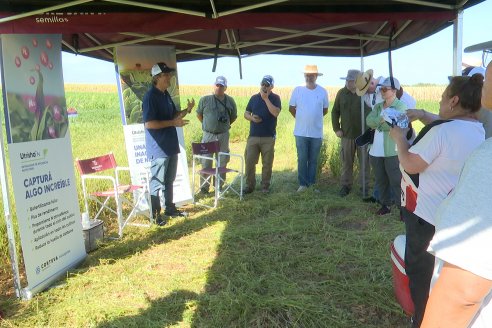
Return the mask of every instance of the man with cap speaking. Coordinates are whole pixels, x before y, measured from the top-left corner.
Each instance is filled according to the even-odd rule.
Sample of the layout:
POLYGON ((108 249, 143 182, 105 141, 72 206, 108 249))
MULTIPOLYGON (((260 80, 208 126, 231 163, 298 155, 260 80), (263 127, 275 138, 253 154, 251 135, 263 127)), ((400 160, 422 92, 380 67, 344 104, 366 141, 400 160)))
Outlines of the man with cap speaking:
POLYGON ((323 132, 323 117, 327 114, 329 105, 328 94, 326 89, 316 84, 317 77, 323 74, 319 73, 316 65, 306 65, 304 70, 305 86, 298 86, 293 91, 289 103, 289 111, 295 119, 294 136, 295 136, 298 161, 298 175, 299 187, 296 192, 303 192, 309 187, 315 184, 316 179, 318 159, 322 144, 323 132))
MULTIPOLYGON (((214 88, 214 93, 211 95, 203 96, 199 101, 197 112, 197 116, 202 125, 203 134, 202 138, 202 142, 218 141, 220 146, 220 152, 224 152, 229 153, 229 130, 232 124, 237 118, 237 108, 234 99, 226 94, 227 86, 227 79, 223 76, 218 76, 215 81, 214 88)), ((201 177, 201 192, 205 194, 209 192, 209 185, 204 182, 205 177, 201 177)), ((221 156, 220 161, 221 167, 225 167, 229 160, 229 156, 221 156)), ((203 168, 212 168, 212 161, 205 159, 202 163, 203 168)), ((220 177, 225 181, 225 173, 220 177)))
POLYGON ((169 67, 164 63, 161 62, 156 64, 151 68, 152 86, 145 95, 142 103, 146 145, 147 158, 151 161, 151 173, 150 190, 152 211, 152 215, 155 221, 159 225, 163 225, 167 222, 160 214, 161 209, 159 191, 163 190, 165 201, 165 215, 173 217, 180 216, 184 214, 178 210, 173 202, 173 184, 176 177, 177 167, 178 162, 179 144, 176 127, 181 127, 188 124, 188 120, 183 120, 183 117, 190 113, 195 104, 194 99, 187 101, 187 108, 181 111, 178 111, 167 89, 170 85, 170 80, 175 69, 169 67))
POLYGON ((365 193, 362 197, 367 197, 368 193, 368 184, 370 171, 368 154, 366 146, 362 147, 356 147, 355 140, 362 132, 362 119, 364 121, 371 108, 364 102, 364 114, 361 118, 361 97, 356 94, 355 80, 361 72, 358 70, 351 69, 347 71, 347 76, 340 78, 346 81, 344 87, 338 91, 331 114, 333 131, 341 140, 341 147, 340 156, 342 163, 340 196, 345 198, 351 190, 353 181, 353 164, 356 151, 359 162, 359 179, 365 193), (362 171, 363 166, 365 175, 362 171))
POLYGON ((251 97, 246 107, 244 118, 250 122, 250 129, 245 152, 246 164, 246 188, 243 192, 246 194, 253 192, 256 184, 256 174, 255 169, 259 159, 260 153, 262 160, 262 179, 261 184, 263 193, 269 192, 274 156, 274 150, 276 135, 277 118, 281 110, 281 102, 280 97, 272 92, 274 85, 274 81, 273 77, 269 75, 265 75, 261 82, 260 92, 251 97))

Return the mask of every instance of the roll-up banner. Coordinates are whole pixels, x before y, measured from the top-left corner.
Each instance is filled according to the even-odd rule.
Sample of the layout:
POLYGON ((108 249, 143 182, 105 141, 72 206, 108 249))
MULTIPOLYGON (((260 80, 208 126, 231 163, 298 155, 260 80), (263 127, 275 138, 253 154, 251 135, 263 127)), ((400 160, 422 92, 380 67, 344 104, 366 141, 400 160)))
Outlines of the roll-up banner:
POLYGON ((29 298, 33 294, 47 287, 55 279, 84 259, 86 255, 77 194, 64 88, 61 57, 61 35, 2 35, 1 39, 4 109, 12 185, 23 256, 28 285, 22 292, 24 298, 29 298))

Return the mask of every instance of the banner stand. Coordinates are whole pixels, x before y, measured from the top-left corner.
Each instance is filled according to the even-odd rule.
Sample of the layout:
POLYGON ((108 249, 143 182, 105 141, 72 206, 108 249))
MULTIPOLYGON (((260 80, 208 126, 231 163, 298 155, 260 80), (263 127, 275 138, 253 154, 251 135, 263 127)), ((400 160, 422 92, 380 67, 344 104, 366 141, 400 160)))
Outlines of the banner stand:
POLYGON ((6 170, 5 153, 3 139, 3 133, 0 133, 0 154, 3 158, 0 162, 0 182, 1 186, 6 226, 8 241, 8 246, 13 276, 14 289, 17 297, 23 300, 30 300, 33 295, 49 287, 53 282, 66 274, 66 271, 70 270, 78 266, 85 258, 85 255, 74 261, 68 266, 62 269, 52 276, 46 279, 39 284, 33 287, 28 286, 22 289, 21 285, 18 262, 18 257, 16 249, 16 244, 14 231, 10 211, 10 204, 8 194, 7 172, 6 170))
POLYGON ((53 282, 57 280, 61 277, 66 276, 66 272, 78 266, 82 262, 84 261, 86 256, 82 256, 81 258, 77 259, 72 262, 68 266, 61 268, 57 273, 50 277, 44 280, 38 285, 32 287, 28 286, 22 289, 21 290, 21 299, 26 300, 30 300, 34 294, 38 293, 49 288, 53 283, 53 282))
POLYGON ((2 156, 0 178, 10 258, 16 295, 23 300, 29 300, 36 294, 49 287, 54 281, 64 277, 67 271, 80 264, 87 255, 85 249, 74 171, 63 81, 61 57, 61 35, 50 35, 13 34, 3 36, 0 40, 0 64, 6 135, 9 149, 4 148, 2 130, 0 137, 0 152, 2 156), (20 242, 26 283, 24 288, 21 283, 16 241, 20 242), (9 199, 10 191, 15 200, 16 222, 18 226, 14 226, 9 199), (4 158, 8 150, 9 162, 4 158), (13 178, 9 182, 7 172, 13 178), (19 240, 15 232, 18 227, 19 240), (8 163, 10 172, 5 168, 8 163))

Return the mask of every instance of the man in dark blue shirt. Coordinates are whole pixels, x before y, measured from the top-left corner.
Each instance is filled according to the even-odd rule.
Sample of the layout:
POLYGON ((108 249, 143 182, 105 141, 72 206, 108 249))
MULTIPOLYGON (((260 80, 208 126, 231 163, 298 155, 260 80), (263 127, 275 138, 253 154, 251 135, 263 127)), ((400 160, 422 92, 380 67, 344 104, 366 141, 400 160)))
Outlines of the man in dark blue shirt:
POLYGON ((277 118, 281 109, 281 102, 280 97, 272 92, 274 85, 274 80, 272 76, 267 75, 262 78, 260 92, 250 98, 244 114, 244 118, 250 121, 250 131, 245 151, 246 161, 246 187, 243 192, 246 194, 253 192, 256 185, 255 169, 259 159, 260 153, 262 158, 262 179, 261 183, 263 192, 268 194, 270 186, 274 156, 274 148, 276 136, 276 132, 277 118))
POLYGON ((150 188, 152 212, 153 217, 158 225, 164 225, 166 222, 160 214, 161 209, 159 191, 163 190, 165 201, 165 215, 173 217, 180 216, 184 214, 178 210, 173 202, 173 184, 176 177, 179 149, 179 144, 176 127, 182 127, 190 122, 182 118, 190 113, 195 104, 194 99, 187 101, 187 109, 178 111, 167 89, 170 85, 170 80, 175 69, 169 67, 164 63, 157 63, 151 68, 152 82, 152 86, 145 95, 143 99, 143 116, 145 131, 147 158, 151 161, 151 175, 150 188))

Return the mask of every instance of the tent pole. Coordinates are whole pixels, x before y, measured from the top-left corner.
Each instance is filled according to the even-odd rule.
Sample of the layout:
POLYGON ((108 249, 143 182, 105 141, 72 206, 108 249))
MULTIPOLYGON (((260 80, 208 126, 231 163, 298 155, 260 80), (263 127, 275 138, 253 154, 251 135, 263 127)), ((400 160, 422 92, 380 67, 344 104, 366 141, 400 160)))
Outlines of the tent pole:
MULTIPOLYGON (((367 163, 363 160, 366 157, 360 156, 363 158, 358 158, 361 164, 361 168, 360 166, 362 181, 361 185, 362 191, 362 198, 366 197, 366 193, 368 193, 368 190, 366 190, 366 184, 364 183, 368 177, 365 176, 366 169, 365 167, 367 163)), ((363 97, 361 95, 360 99, 361 127, 361 135, 366 131, 365 122, 365 106, 363 97)), ((364 54, 362 40, 361 38, 360 43, 360 69, 363 74, 364 71, 364 54)), ((367 151, 367 145, 360 148, 360 155, 367 151)))
POLYGON ((462 66, 462 55, 463 47, 462 43, 463 21, 463 10, 458 10, 456 17, 453 22, 453 76, 461 76, 462 66))

